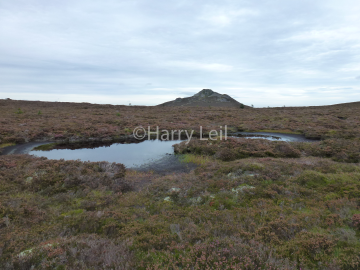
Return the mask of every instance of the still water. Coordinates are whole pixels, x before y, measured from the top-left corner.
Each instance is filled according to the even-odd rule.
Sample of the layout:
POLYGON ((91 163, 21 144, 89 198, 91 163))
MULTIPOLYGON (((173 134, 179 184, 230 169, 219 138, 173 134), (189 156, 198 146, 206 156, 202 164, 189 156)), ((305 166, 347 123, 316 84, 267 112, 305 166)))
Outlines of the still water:
MULTIPOLYGON (((130 143, 116 143, 105 145, 79 147, 76 149, 68 149, 74 146, 68 145, 57 146, 56 149, 48 151, 37 151, 31 150, 36 146, 38 146, 45 143, 30 143, 8 147, 3 154, 15 154, 28 153, 32 155, 46 157, 49 159, 54 159, 77 160, 97 162, 102 161, 114 162, 123 164, 128 168, 134 168, 146 164, 153 163, 155 164, 162 160, 171 160, 173 159, 165 158, 174 153, 173 149, 173 145, 181 142, 181 140, 166 141, 156 140, 146 140, 142 142, 130 143)), ((302 135, 256 132, 252 133, 246 132, 240 132, 229 135, 229 137, 240 137, 250 139, 265 139, 275 141, 300 142, 313 142, 314 140, 307 139, 302 135)))
POLYGON ((172 145, 182 142, 178 140, 170 141, 150 140, 146 140, 139 143, 131 143, 127 144, 115 143, 108 146, 103 146, 94 148, 68 149, 55 149, 48 151, 30 151, 29 154, 41 157, 46 157, 49 159, 56 159, 75 160, 79 159, 83 161, 91 161, 93 162, 104 161, 120 163, 124 164, 127 168, 138 166, 161 158, 168 154, 172 154, 174 153, 172 145))
POLYGON ((266 132, 238 132, 233 134, 233 137, 241 137, 249 139, 264 139, 274 141, 298 142, 313 142, 318 140, 311 139, 307 139, 304 135, 296 134, 273 133, 266 132))

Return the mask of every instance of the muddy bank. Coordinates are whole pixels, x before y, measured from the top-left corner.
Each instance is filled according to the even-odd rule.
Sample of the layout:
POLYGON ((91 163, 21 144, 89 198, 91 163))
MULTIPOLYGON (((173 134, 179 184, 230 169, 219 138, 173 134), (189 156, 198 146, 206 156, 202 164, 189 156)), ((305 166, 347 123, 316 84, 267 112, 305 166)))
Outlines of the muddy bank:
POLYGON ((148 171, 152 171, 158 174, 163 175, 177 173, 188 173, 192 170, 199 166, 193 163, 186 163, 181 161, 181 155, 170 154, 163 157, 157 160, 153 160, 145 164, 132 168, 133 170, 145 172, 148 171))
POLYGON ((47 141, 43 141, 45 142, 32 142, 10 146, 0 149, 0 155, 21 154, 27 154, 34 148, 39 146, 48 144, 54 142, 47 141))
POLYGON ((115 143, 140 143, 144 141, 135 139, 133 135, 129 135, 118 138, 96 138, 78 139, 80 138, 72 139, 58 140, 44 139, 31 142, 21 143, 12 146, 8 146, 0 149, 0 155, 19 154, 27 154, 33 149, 37 147, 42 146, 49 145, 45 148, 40 150, 66 149, 79 149, 86 148, 93 149, 98 147, 109 146, 115 143))

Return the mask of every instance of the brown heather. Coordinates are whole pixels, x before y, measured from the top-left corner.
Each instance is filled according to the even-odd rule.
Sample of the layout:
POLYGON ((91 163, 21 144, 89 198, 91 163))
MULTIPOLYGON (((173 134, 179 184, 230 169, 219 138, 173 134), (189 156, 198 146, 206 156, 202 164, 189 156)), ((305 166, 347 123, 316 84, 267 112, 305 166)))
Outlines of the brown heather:
POLYGON ((119 136, 129 134, 132 128, 139 125, 173 129, 192 129, 201 125, 209 129, 227 125, 233 130, 280 130, 290 132, 302 132, 309 136, 322 137, 322 141, 311 143, 272 142, 260 139, 230 139, 226 141, 207 141, 193 140, 188 145, 181 143, 175 147, 176 151, 184 154, 184 162, 195 161, 199 166, 190 173, 160 175, 150 172, 136 172, 116 163, 51 160, 25 155, 0 156, 0 269, 303 269, 360 269, 360 226, 359 105, 355 104, 322 107, 257 109, 131 107, 104 105, 11 101, 0 101, 0 143, 22 142, 43 139, 115 139, 119 136))
POLYGON ((151 126, 154 130, 158 125, 160 129, 174 130, 178 129, 199 131, 201 125, 206 132, 214 129, 219 130, 219 126, 227 125, 230 131, 250 131, 265 130, 302 133, 309 137, 320 138, 354 138, 360 136, 360 103, 351 103, 340 105, 314 107, 252 108, 228 108, 194 107, 160 107, 109 105, 101 105, 85 103, 74 103, 27 101, 0 100, 0 144, 4 143, 21 142, 47 139, 56 140, 85 140, 90 138, 101 139, 115 139, 120 136, 132 133, 133 128, 141 125, 144 127, 151 126))

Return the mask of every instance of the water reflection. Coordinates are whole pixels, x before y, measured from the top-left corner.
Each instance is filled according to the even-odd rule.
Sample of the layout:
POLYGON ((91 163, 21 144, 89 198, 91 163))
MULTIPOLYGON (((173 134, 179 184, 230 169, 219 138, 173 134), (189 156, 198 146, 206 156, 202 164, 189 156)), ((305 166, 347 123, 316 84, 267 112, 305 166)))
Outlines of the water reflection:
POLYGON ((265 139, 273 141, 277 141, 296 142, 313 142, 317 140, 312 139, 306 139, 304 135, 298 134, 286 134, 280 133, 260 132, 239 132, 234 134, 235 136, 233 137, 240 137, 250 139, 265 139))
POLYGON ((174 154, 172 145, 182 142, 178 140, 171 141, 149 140, 142 141, 144 142, 127 144, 115 143, 108 146, 103 146, 94 148, 68 149, 56 149, 49 151, 30 151, 29 154, 37 156, 47 157, 49 159, 56 159, 75 160, 79 159, 83 161, 90 161, 94 162, 101 161, 115 162, 124 164, 128 168, 137 166, 146 163, 150 161, 159 159, 167 154, 174 154))

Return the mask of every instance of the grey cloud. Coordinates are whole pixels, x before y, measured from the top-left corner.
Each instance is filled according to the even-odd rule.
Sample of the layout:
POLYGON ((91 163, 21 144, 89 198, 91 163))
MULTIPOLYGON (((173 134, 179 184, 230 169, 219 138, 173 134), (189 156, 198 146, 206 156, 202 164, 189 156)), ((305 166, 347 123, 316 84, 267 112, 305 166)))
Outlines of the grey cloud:
MULTIPOLYGON (((149 105, 174 97, 191 95, 205 87, 236 97, 240 102, 258 103, 259 97, 265 97, 264 106, 295 102, 292 97, 302 95, 302 91, 315 99, 330 87, 342 89, 352 88, 342 91, 346 102, 360 97, 353 94, 357 89, 356 82, 347 78, 360 79, 356 67, 360 49, 357 45, 360 41, 360 8, 355 0, 344 0, 341 4, 334 0, 326 1, 288 1, 284 0, 266 1, 241 1, 229 0, 220 3, 214 0, 193 2, 188 0, 152 2, 143 0, 135 1, 120 1, 110 0, 103 3, 82 0, 76 1, 64 0, 61 4, 42 0, 3 1, 0 6, 0 88, 14 93, 33 92, 35 99, 41 99, 37 94, 47 92, 70 94, 96 94, 105 96, 124 95, 153 95, 159 97, 149 101, 149 105), (190 91, 173 89, 192 89, 190 91), (285 100, 277 101, 283 96, 285 100)), ((331 102, 331 91, 320 102, 331 102)))

